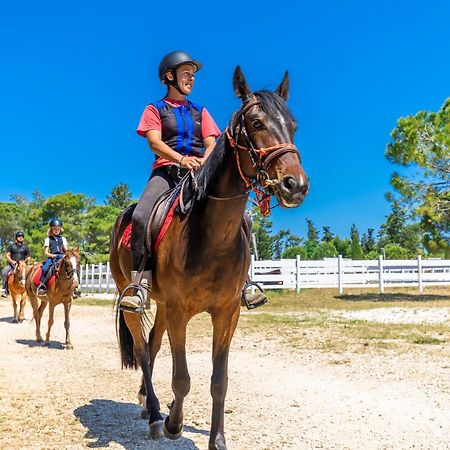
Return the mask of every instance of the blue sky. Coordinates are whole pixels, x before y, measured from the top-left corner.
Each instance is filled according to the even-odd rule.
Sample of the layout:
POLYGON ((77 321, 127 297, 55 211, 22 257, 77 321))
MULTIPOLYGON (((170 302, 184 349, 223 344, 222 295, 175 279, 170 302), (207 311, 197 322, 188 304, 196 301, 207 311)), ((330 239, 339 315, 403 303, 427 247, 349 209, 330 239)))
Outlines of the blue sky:
POLYGON ((450 94, 450 39, 448 33, 449 1, 346 1, 224 2, 79 2, 69 5, 65 2, 22 2, 17 6, 2 6, 0 12, 0 142, 2 174, 0 181, 0 201, 7 201, 14 192, 28 196, 37 188, 46 196, 68 191, 94 195, 101 204, 114 185, 120 182, 128 183, 135 197, 139 196, 148 177, 153 159, 145 141, 134 132, 145 105, 162 97, 165 91, 157 80, 157 66, 162 56, 173 49, 185 49, 203 62, 204 67, 197 77, 192 100, 206 106, 222 130, 239 103, 234 97, 231 80, 234 67, 239 63, 252 89, 277 88, 285 69, 289 70, 291 82, 290 107, 299 123, 296 141, 311 182, 311 191, 303 206, 294 210, 275 209, 272 216, 274 229, 287 228, 302 236, 306 231, 305 218, 312 218, 318 228, 327 225, 342 237, 348 235, 352 222, 363 232, 369 227, 378 228, 390 210, 383 194, 389 190, 389 178, 394 168, 384 159, 384 150, 398 118, 424 109, 437 110, 450 94))

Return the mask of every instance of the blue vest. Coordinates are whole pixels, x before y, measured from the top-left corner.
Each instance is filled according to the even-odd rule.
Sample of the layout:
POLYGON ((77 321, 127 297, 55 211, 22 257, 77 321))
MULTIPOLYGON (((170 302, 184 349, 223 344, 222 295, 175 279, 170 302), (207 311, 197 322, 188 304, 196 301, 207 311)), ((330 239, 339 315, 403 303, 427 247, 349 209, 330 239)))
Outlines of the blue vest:
POLYGON ((189 156, 203 156, 204 152, 202 130, 202 113, 203 107, 195 104, 189 101, 187 105, 180 105, 176 107, 166 103, 163 99, 153 104, 159 112, 161 121, 161 139, 172 149, 181 154, 189 156))
POLYGON ((63 249, 62 251, 63 245, 63 241, 62 236, 58 235, 57 236, 51 235, 49 237, 49 247, 50 253, 55 254, 63 254, 63 249))

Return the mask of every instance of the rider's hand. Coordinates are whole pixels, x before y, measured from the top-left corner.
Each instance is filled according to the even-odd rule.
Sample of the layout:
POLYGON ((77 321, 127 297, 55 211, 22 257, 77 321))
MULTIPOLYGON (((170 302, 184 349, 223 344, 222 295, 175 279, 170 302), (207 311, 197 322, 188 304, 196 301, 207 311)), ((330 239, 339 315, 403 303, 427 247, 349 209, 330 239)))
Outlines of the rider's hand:
POLYGON ((200 168, 202 159, 194 156, 185 156, 181 158, 180 163, 179 163, 181 167, 190 170, 196 170, 200 168))

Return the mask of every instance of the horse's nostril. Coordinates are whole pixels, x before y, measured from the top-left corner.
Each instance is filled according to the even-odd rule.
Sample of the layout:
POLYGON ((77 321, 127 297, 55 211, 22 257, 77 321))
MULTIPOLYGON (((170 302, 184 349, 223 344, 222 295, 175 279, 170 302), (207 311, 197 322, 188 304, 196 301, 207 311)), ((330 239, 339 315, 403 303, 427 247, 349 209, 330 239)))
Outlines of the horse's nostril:
POLYGON ((290 191, 296 187, 297 183, 294 178, 290 176, 287 176, 283 178, 282 183, 285 188, 289 191, 290 191))

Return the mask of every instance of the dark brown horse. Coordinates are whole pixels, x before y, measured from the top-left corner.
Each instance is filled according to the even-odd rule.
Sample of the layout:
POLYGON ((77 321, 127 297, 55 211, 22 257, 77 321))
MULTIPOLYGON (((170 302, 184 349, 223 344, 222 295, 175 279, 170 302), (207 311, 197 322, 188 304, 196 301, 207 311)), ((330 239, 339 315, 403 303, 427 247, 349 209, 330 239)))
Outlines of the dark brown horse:
MULTIPOLYGON (((258 185, 274 194, 283 207, 297 207, 308 193, 308 179, 301 165, 299 153, 292 142, 296 124, 286 105, 289 86, 287 74, 275 92, 263 91, 252 93, 239 67, 235 71, 233 82, 236 94, 244 103, 233 116, 227 130, 219 139, 213 152, 199 171, 195 173, 182 194, 186 202, 189 198, 194 204, 189 212, 176 215, 160 245, 154 260, 152 297, 157 303, 155 322, 149 337, 148 348, 142 332, 142 317, 134 313, 119 311, 119 334, 123 367, 142 367, 151 436, 158 437, 163 433, 172 440, 180 437, 183 429, 183 402, 190 389, 190 383, 185 350, 187 324, 193 316, 206 311, 211 315, 213 327, 213 370, 211 382, 211 393, 213 400, 209 449, 226 449, 224 430, 224 403, 228 381, 227 372, 229 348, 240 313, 241 290, 247 277, 250 261, 248 232, 243 225, 243 218, 250 188, 258 185), (174 396, 169 415, 164 422, 159 410, 159 402, 153 389, 151 378, 155 358, 166 330, 170 341, 173 362, 172 385, 174 396)), ((131 260, 129 251, 121 245, 121 236, 131 219, 132 209, 127 209, 117 220, 112 237, 110 258, 112 274, 121 293, 130 281, 131 260)), ((147 246, 151 245, 147 235, 147 246)))
POLYGON ((19 323, 23 322, 24 318, 24 313, 27 296, 25 285, 26 276, 29 269, 26 262, 22 260, 17 262, 15 269, 8 275, 8 287, 12 300, 14 313, 13 322, 19 323))
POLYGON ((35 280, 41 267, 41 263, 36 263, 29 272, 26 281, 26 288, 29 299, 33 309, 33 313, 36 324, 36 342, 42 342, 43 340, 40 331, 40 325, 43 313, 48 303, 49 305, 49 313, 48 328, 44 345, 47 346, 50 344, 50 331, 54 321, 54 309, 57 304, 63 303, 65 314, 65 320, 64 324, 66 332, 65 349, 73 349, 70 337, 70 321, 69 317, 72 301, 73 293, 78 285, 78 267, 80 258, 79 249, 75 248, 67 251, 57 265, 56 278, 48 288, 46 296, 38 296, 35 280))

